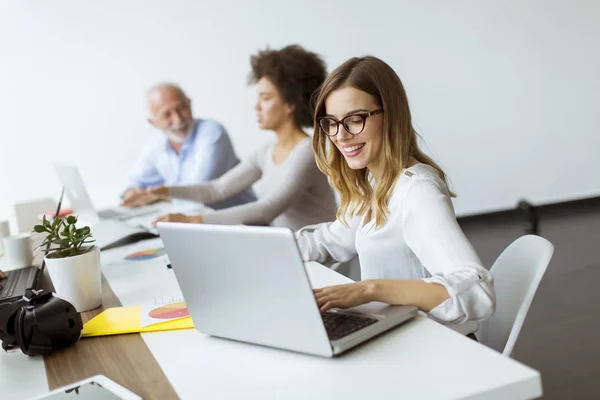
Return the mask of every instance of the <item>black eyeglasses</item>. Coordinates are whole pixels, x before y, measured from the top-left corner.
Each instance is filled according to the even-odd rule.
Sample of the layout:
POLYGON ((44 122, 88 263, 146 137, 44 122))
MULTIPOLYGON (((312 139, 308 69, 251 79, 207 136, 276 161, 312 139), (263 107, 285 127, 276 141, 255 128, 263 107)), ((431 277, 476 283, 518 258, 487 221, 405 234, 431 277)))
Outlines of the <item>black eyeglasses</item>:
POLYGON ((349 115, 340 120, 339 121, 332 117, 322 117, 318 118, 318 122, 321 129, 327 136, 335 136, 339 131, 339 125, 342 124, 348 133, 355 135, 360 134, 364 129, 368 117, 382 113, 384 109, 379 109, 369 112, 363 112, 349 115))

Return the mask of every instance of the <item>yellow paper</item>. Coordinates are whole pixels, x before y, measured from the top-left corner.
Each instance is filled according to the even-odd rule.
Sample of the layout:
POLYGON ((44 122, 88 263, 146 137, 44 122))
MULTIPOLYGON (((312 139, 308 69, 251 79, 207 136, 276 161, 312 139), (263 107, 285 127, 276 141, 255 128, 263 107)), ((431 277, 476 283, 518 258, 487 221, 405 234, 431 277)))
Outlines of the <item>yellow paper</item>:
POLYGON ((83 325, 82 337, 87 337, 130 333, 160 331, 164 330, 187 329, 195 327, 190 316, 178 319, 153 324, 142 328, 141 325, 141 306, 133 306, 131 307, 117 307, 107 309, 83 325))

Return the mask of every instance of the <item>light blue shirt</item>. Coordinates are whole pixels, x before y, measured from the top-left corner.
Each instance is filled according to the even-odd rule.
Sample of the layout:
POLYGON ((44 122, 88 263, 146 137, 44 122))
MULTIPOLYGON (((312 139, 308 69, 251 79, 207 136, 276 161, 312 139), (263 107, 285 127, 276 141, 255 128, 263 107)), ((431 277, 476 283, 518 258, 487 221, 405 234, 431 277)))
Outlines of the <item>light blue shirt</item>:
MULTIPOLYGON (((175 151, 165 135, 158 137, 146 146, 129 175, 129 187, 140 187, 144 188, 162 185, 168 186, 185 185, 191 185, 216 179, 234 167, 240 162, 234 150, 229 136, 221 124, 215 121, 197 119, 195 123, 189 138, 182 146, 178 155, 175 151)), ((222 202, 208 205, 213 208, 220 209, 255 201, 256 197, 252 190, 248 189, 222 202)))

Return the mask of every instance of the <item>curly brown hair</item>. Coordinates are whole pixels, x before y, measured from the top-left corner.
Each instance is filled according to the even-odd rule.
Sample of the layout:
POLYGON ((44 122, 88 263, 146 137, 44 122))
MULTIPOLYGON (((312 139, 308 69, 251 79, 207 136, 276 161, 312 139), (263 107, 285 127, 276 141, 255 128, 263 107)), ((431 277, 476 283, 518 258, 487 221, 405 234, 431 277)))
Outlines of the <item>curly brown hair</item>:
POLYGON ((326 66, 320 55, 306 50, 298 45, 290 45, 278 50, 272 50, 268 48, 251 57, 251 64, 252 70, 249 76, 249 83, 254 84, 264 77, 268 78, 278 89, 284 101, 289 104, 294 106, 294 118, 299 127, 313 127, 314 110, 311 104, 311 97, 324 81, 327 75, 326 66))

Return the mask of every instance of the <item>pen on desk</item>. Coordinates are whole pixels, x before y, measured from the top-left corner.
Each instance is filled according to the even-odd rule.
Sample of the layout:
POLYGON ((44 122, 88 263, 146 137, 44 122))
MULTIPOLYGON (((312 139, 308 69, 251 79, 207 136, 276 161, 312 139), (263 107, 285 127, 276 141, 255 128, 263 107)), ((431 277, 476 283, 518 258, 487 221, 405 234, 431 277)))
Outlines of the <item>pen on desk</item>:
POLYGON ((64 197, 65 189, 63 185, 61 192, 56 210, 54 215, 53 218, 58 218, 61 208, 63 199, 64 197))

